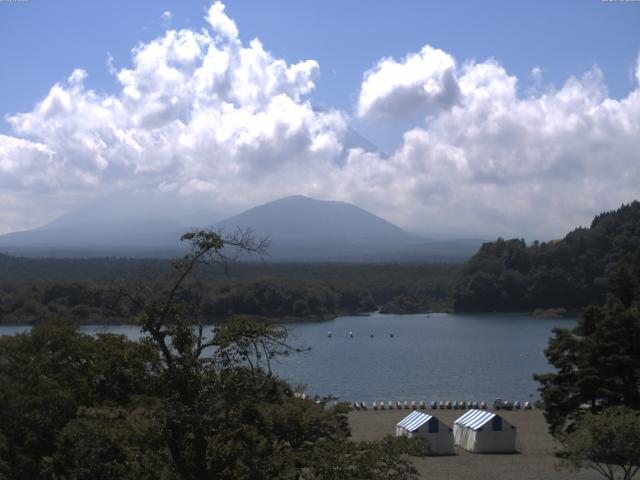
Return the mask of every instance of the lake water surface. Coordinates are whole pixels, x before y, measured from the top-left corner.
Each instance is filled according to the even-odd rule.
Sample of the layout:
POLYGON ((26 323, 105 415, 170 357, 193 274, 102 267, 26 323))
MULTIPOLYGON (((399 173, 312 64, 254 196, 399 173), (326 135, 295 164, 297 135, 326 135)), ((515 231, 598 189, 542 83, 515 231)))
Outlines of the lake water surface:
MULTIPOLYGON (((531 375, 551 370, 543 354, 553 327, 573 328, 575 320, 540 319, 518 314, 494 314, 472 315, 447 314, 415 315, 389 315, 375 314, 370 316, 347 316, 324 322, 286 325, 290 332, 290 344, 312 350, 277 359, 273 370, 293 385, 305 384, 309 394, 335 394, 346 400, 408 400, 471 399, 492 401, 496 397, 524 400, 537 397, 537 385, 531 375), (327 337, 330 330, 333 338, 327 337)), ((80 329, 87 334, 105 331, 126 335, 133 339, 140 337, 136 326, 85 326, 80 329)), ((23 326, 0 326, 0 335, 29 330, 23 326)))

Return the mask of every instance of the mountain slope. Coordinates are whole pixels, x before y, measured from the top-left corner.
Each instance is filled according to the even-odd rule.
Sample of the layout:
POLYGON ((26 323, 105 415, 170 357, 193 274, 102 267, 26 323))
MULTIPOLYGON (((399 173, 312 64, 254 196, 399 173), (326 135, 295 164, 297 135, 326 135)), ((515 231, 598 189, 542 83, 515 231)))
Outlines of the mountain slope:
POLYGON ((347 242, 355 242, 380 243, 390 241, 416 241, 417 237, 406 232, 393 224, 354 205, 348 203, 335 201, 322 201, 303 196, 290 196, 252 208, 240 214, 223 221, 216 226, 229 229, 252 227, 257 235, 268 235, 272 240, 299 241, 312 241, 321 242, 327 240, 347 242))
POLYGON ((482 245, 481 249, 466 263, 455 286, 454 301, 456 310, 477 311, 519 311, 560 307, 575 310, 592 303, 602 303, 605 298, 609 279, 623 261, 640 249, 640 202, 635 201, 614 211, 606 212, 595 217, 589 228, 578 228, 569 233, 561 240, 527 246, 523 240, 514 239, 506 241, 502 239, 482 245))
POLYGON ((181 232, 193 227, 213 224, 222 216, 212 208, 207 208, 206 199, 186 199, 174 193, 121 191, 97 200, 63 215, 44 226, 34 229, 0 236, 0 251, 16 254, 42 256, 127 256, 174 255, 179 246, 178 241, 181 232))
MULTIPOLYGON (((346 261, 353 262, 462 261, 470 257, 479 244, 451 241, 436 241, 416 236, 365 210, 349 203, 333 201, 323 201, 301 196, 286 197, 251 209, 216 224, 212 221, 216 213, 205 211, 194 215, 187 205, 171 204, 170 197, 146 198, 126 195, 107 201, 101 201, 70 213, 41 228, 0 236, 0 252, 29 256, 80 257, 119 256, 142 257, 172 257, 182 253, 185 247, 178 240, 187 229, 213 227, 231 233, 237 229, 252 229, 256 237, 269 237, 270 243, 268 261, 346 261), (132 198, 136 200, 123 216, 121 211, 132 198)), ((195 206, 207 205, 205 200, 195 206)))

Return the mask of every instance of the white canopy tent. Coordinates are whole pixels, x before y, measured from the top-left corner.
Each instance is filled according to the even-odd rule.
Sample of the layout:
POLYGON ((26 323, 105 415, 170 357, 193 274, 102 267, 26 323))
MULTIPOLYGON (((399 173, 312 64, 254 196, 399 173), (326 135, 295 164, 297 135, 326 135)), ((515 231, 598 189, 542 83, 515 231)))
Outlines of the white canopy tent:
POLYGON ((468 451, 476 453, 503 453, 515 451, 516 433, 516 427, 511 424, 495 413, 488 411, 472 409, 460 417, 454 422, 453 431, 454 441, 456 445, 468 451))
POLYGON ((423 412, 414 411, 396 425, 396 436, 406 436, 410 438, 423 437, 429 442, 430 452, 436 455, 447 455, 454 454, 452 429, 434 417, 423 412))

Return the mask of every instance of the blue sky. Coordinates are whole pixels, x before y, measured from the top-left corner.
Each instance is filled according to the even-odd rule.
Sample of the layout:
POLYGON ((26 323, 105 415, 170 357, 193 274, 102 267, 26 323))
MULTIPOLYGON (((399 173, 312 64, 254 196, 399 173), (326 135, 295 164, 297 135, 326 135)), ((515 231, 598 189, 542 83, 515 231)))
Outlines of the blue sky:
MULTIPOLYGON (((33 0, 0 4, 0 111, 4 119, 0 124, 0 194, 16 210, 0 219, 0 232, 32 227, 95 198, 123 188, 152 188, 184 192, 207 191, 231 210, 294 192, 353 201, 411 229, 421 230, 425 217, 440 231, 474 234, 484 229, 507 235, 524 230, 532 235, 553 236, 562 232, 563 226, 583 223, 594 213, 636 198, 633 183, 638 167, 633 152, 636 121, 637 58, 640 51, 640 2, 576 1, 389 2, 231 1, 216 15, 237 25, 240 43, 253 55, 252 38, 260 41, 268 56, 239 70, 239 79, 255 68, 282 61, 289 67, 308 59, 320 65, 301 64, 299 83, 280 83, 284 77, 244 84, 245 92, 233 92, 234 115, 227 118, 222 103, 206 113, 220 121, 217 132, 237 120, 237 114, 250 114, 252 152, 246 141, 246 125, 207 145, 201 164, 188 159, 208 124, 190 121, 205 103, 222 98, 220 91, 197 97, 174 96, 179 106, 162 104, 172 96, 165 78, 146 71, 133 59, 132 48, 143 49, 166 41, 169 30, 207 34, 197 61, 204 61, 204 45, 218 41, 210 19, 211 2, 127 1, 98 2, 33 0), (346 125, 350 125, 386 152, 386 159, 351 150, 340 142, 346 125), (592 152, 617 152, 628 184, 602 183, 600 171, 609 160, 592 152), (127 102, 126 81, 159 91, 142 93, 161 120, 127 102), (556 221, 547 219, 565 200, 549 201, 549 193, 569 186, 577 190, 566 194, 575 200, 556 221), (100 107, 111 124, 78 125, 82 108, 100 107), (265 140, 269 117, 285 123, 299 134, 265 140), (296 111, 280 106, 277 114, 263 102, 280 94, 287 95, 296 111), (256 189, 256 173, 265 171, 280 179, 303 178, 297 190, 266 175, 256 189), (29 172, 44 162, 56 171, 46 181, 29 172), (232 200, 222 185, 230 184, 234 193, 249 185, 246 195, 232 200), (620 121, 626 136, 602 134, 620 121), (481 115, 487 105, 502 105, 490 119, 481 115), (587 135, 593 148, 585 153, 577 139, 587 135), (311 115, 305 103, 336 115, 311 115), (243 98, 247 91, 262 91, 260 100, 243 98), (170 145, 189 145, 189 150, 166 152, 170 145), (393 202, 380 192, 394 184, 393 202), (556 121, 565 128, 552 132, 545 126, 556 121), (547 141, 558 148, 532 152, 547 141), (224 152, 229 165, 219 166, 218 151, 224 152), (451 216, 468 219, 463 227, 450 221, 451 216), (461 136, 454 126, 462 124, 472 127, 461 136), (122 153, 135 139, 136 153, 122 153), (153 165, 146 155, 155 158, 170 155, 153 165), (411 84, 401 84, 406 75, 415 77, 411 84), (62 96, 63 111, 52 107, 62 96), (168 141, 162 151, 154 151, 160 141, 168 141), (474 137, 476 129, 486 129, 482 137, 474 137), (524 187, 520 184, 527 175, 533 180, 524 187), (461 212, 470 201, 479 205, 461 212), (568 129, 576 117, 583 123, 568 129)), ((183 82, 191 80, 192 65, 179 67, 183 82)), ((233 51, 234 39, 224 38, 222 51, 233 51)))
MULTIPOLYGON (((313 94, 313 102, 319 106, 353 110, 363 73, 384 56, 400 57, 427 44, 444 49, 459 60, 495 58, 522 82, 520 89, 526 89, 531 83, 530 71, 536 66, 543 68, 545 80, 559 86, 571 75, 579 74, 597 64, 602 70, 611 96, 619 99, 633 88, 633 71, 640 46, 640 5, 626 2, 607 2, 592 0, 515 2, 509 1, 417 1, 377 2, 328 0, 321 2, 280 0, 276 2, 248 1, 228 2, 226 11, 240 27, 240 36, 245 42, 257 37, 275 56, 291 62, 312 58, 320 63, 321 78, 313 94)), ((77 67, 88 71, 87 86, 100 91, 114 91, 118 84, 104 64, 109 53, 117 66, 129 65, 131 48, 139 42, 147 42, 165 31, 162 12, 171 11, 171 28, 204 28, 208 2, 136 1, 87 2, 75 0, 44 1, 33 0, 23 3, 0 4, 0 64, 5 74, 0 77, 0 88, 5 94, 0 97, 0 111, 3 115, 30 110, 36 101, 44 97, 52 84, 63 80, 77 67)), ((396 145, 403 127, 356 122, 365 135, 384 136, 381 146, 387 150, 396 145)), ((8 131, 8 125, 3 122, 2 131, 8 131)))

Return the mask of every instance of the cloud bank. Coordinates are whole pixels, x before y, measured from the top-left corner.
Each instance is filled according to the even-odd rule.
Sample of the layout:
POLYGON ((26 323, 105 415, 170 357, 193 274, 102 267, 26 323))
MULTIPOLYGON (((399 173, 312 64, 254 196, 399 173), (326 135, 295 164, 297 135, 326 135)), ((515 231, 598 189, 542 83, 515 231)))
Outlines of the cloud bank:
POLYGON ((354 113, 367 121, 390 122, 417 117, 423 119, 405 134, 398 150, 387 157, 345 145, 349 112, 313 109, 311 99, 320 68, 314 59, 291 64, 272 55, 257 39, 243 44, 236 25, 218 1, 207 11, 207 29, 167 30, 161 37, 134 47, 130 66, 117 69, 111 59, 108 66, 119 82, 120 90, 109 95, 86 88, 87 71, 75 70, 66 81, 55 84, 32 111, 6 116, 13 130, 12 136, 0 135, 1 232, 36 226, 82 202, 124 188, 206 195, 218 210, 243 208, 294 193, 353 202, 415 231, 492 236, 556 237, 572 226, 586 223, 593 214, 639 197, 640 177, 640 61, 636 69, 636 85, 625 99, 610 99, 601 73, 596 67, 579 76, 569 78, 561 88, 545 86, 541 68, 536 75, 536 93, 522 95, 517 82, 495 59, 459 62, 443 50, 427 46, 400 59, 383 58, 364 75, 354 113))

